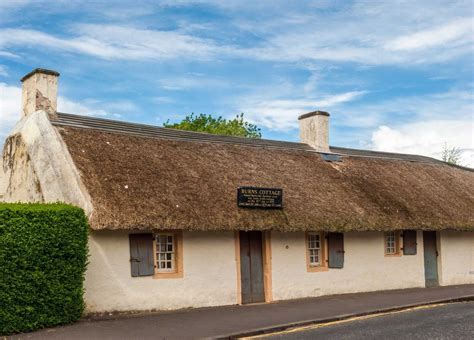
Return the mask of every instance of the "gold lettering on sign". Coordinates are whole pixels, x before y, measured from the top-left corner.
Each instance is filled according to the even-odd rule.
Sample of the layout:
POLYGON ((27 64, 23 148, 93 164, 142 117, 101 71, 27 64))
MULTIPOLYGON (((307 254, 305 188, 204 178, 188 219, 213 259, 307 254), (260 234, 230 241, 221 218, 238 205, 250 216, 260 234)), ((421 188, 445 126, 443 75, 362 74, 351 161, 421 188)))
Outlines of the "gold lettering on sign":
POLYGON ((242 187, 238 189, 238 205, 242 207, 248 207, 271 208, 282 208, 282 189, 261 188, 249 187, 242 187))

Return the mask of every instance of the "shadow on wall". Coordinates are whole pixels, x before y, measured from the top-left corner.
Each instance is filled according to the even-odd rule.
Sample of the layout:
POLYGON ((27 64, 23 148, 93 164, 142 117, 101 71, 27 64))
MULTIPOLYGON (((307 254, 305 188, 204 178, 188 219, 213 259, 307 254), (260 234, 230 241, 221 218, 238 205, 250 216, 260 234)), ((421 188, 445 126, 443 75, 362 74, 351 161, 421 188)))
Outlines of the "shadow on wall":
POLYGON ((1 162, 0 163, 0 201, 3 201, 3 196, 6 189, 7 183, 7 179, 3 171, 3 167, 2 163, 3 163, 3 157, 1 162))

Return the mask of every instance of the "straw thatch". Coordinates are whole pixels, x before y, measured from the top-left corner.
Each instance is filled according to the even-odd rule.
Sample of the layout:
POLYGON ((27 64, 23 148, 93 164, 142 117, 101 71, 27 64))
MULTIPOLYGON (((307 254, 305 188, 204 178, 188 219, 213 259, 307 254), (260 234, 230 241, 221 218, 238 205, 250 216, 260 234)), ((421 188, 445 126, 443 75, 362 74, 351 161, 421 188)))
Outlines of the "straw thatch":
POLYGON ((119 229, 268 230, 292 231, 301 230, 338 230, 443 229, 474 230, 474 172, 435 162, 413 161, 383 157, 344 156, 341 162, 325 162, 318 153, 296 148, 277 148, 230 143, 215 143, 197 140, 149 137, 117 132, 106 132, 97 128, 82 128, 56 124, 91 196, 94 210, 89 222, 93 229, 119 229), (236 196, 237 186, 283 187, 283 210, 246 209, 237 207, 236 196))

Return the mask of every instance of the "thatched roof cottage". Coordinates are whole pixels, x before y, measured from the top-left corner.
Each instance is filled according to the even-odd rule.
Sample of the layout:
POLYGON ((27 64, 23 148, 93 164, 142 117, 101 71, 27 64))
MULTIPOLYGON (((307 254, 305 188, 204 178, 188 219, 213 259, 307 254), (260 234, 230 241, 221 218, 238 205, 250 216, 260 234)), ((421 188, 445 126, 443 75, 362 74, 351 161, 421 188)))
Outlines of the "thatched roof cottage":
POLYGON ((21 119, 7 139, 3 151, 3 200, 44 202, 63 201, 82 207, 89 216, 91 257, 86 279, 86 298, 89 311, 165 309, 258 302, 341 293, 453 284, 474 283, 474 170, 450 165, 428 157, 351 149, 330 146, 328 132, 329 114, 320 110, 300 116, 301 143, 220 136, 62 113, 56 111, 58 72, 36 69, 23 78, 23 103, 21 119))

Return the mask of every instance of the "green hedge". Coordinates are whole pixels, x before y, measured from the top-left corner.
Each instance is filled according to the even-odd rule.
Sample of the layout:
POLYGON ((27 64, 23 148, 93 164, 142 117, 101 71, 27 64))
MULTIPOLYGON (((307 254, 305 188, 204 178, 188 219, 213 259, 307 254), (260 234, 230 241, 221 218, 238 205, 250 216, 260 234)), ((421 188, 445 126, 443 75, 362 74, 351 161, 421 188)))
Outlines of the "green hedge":
POLYGON ((29 331, 49 326, 72 322, 80 318, 84 309, 83 294, 83 284, 88 255, 87 240, 88 227, 86 217, 81 209, 66 204, 8 204, 0 203, 0 334, 4 335, 24 331, 29 331))

